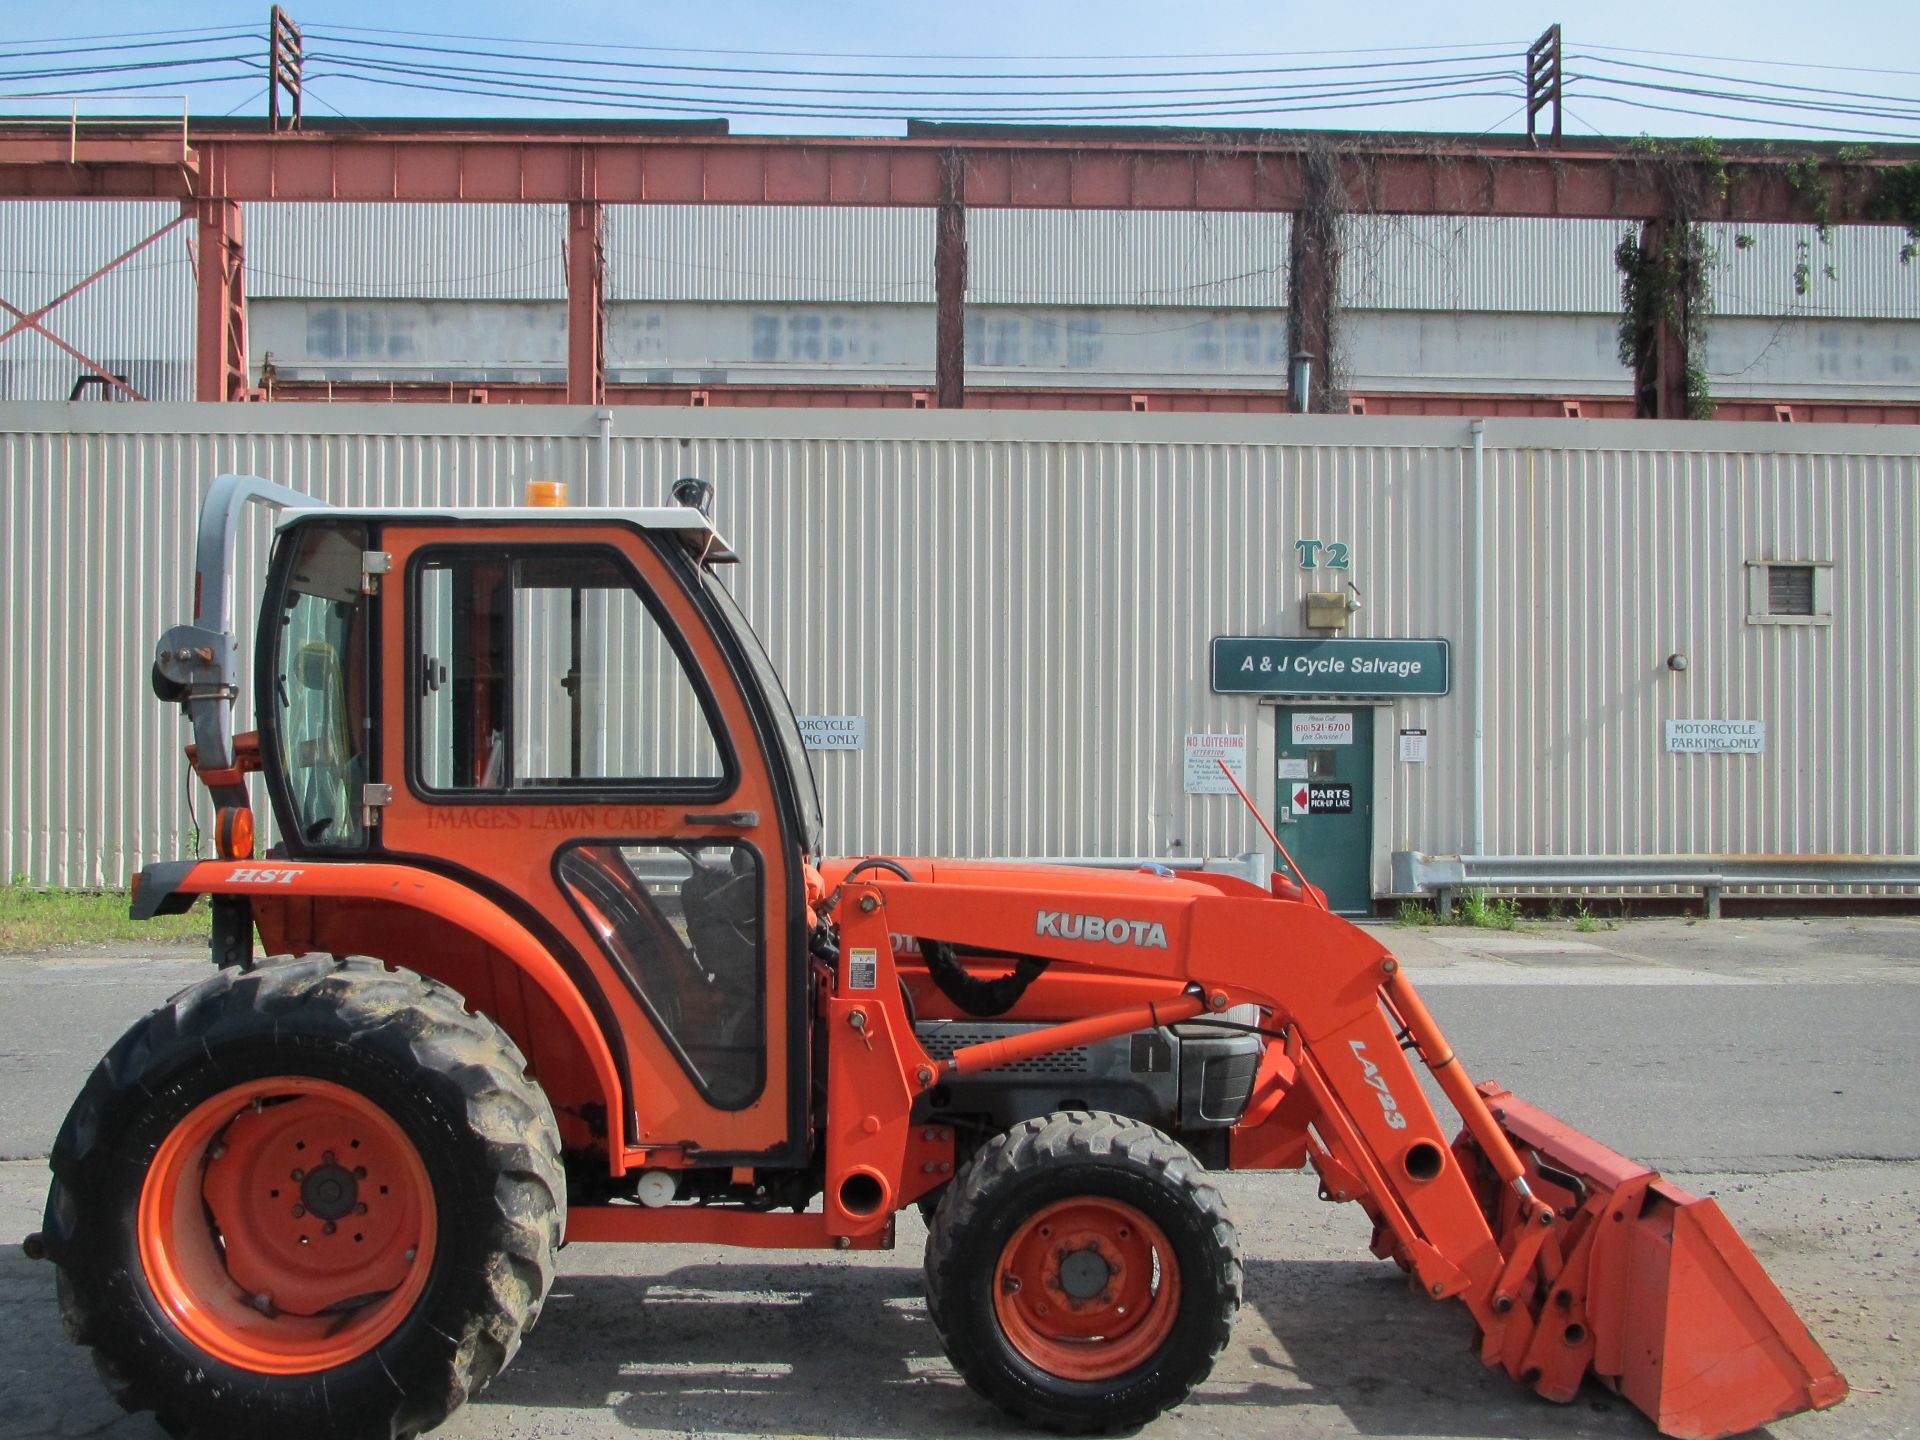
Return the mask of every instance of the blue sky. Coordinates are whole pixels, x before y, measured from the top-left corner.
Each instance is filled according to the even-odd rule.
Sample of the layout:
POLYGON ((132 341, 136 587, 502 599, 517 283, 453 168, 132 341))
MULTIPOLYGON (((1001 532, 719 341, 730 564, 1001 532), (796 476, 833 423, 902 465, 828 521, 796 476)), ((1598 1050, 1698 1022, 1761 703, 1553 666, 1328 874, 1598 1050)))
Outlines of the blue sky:
MULTIPOLYGON (((1831 106, 1863 93, 1897 114, 1877 118, 1800 112, 1800 122, 1880 139, 1920 138, 1920 4, 1887 0, 1813 7, 1769 1, 1547 8, 1494 3, 1307 5, 1238 0, 1177 4, 1124 0, 1082 4, 977 0, 961 5, 745 0, 604 5, 572 0, 467 0, 461 6, 294 0, 287 9, 313 37, 313 114, 639 117, 656 111, 627 101, 600 107, 483 95, 465 80, 431 79, 462 93, 398 89, 326 72, 327 31, 356 43, 362 63, 472 65, 499 63, 388 47, 416 44, 503 50, 509 45, 376 33, 406 31, 503 38, 573 66, 596 59, 769 70, 854 69, 892 75, 935 68, 971 73, 1254 69, 1255 76, 1152 81, 1028 81, 1025 88, 1056 91, 1056 103, 1136 104, 1143 84, 1206 86, 1333 85, 1356 77, 1307 67, 1391 62, 1395 69, 1374 71, 1410 81, 1492 71, 1490 78, 1449 85, 1432 103, 1276 114, 1216 114, 1212 123, 1379 130, 1517 131, 1519 54, 1554 19, 1566 33, 1572 73, 1608 66, 1613 80, 1751 94, 1755 80, 1808 88, 1771 94, 1831 106), (934 68, 910 58, 793 58, 789 56, 966 57, 934 68), (1066 90, 1116 91, 1074 102, 1066 90), (645 47, 685 47, 686 53, 650 54, 645 47), (1053 66, 1025 57, 1077 57, 1053 66), (1088 60, 1088 56, 1202 58, 1088 60)), ((17 9, 0 44, 0 70, 25 63, 6 52, 69 36, 227 26, 264 30, 266 3, 96 0, 84 7, 17 9)), ((1735 102, 1613 85, 1610 93, 1722 114, 1680 115, 1616 103, 1598 82, 1573 78, 1568 89, 1569 133, 1845 136, 1798 127, 1783 111, 1757 117, 1735 102)), ((900 133, 894 116, 757 116, 689 91, 671 92, 693 113, 728 114, 736 131, 900 133)), ((153 93, 188 93, 193 114, 264 113, 258 78, 183 86, 177 70, 150 85, 153 93)), ((801 82, 835 88, 822 96, 762 91, 762 102, 821 107, 878 102, 925 110, 916 98, 849 94, 882 85, 911 90, 933 82, 868 78, 801 82)), ((601 70, 613 82, 714 83, 713 74, 601 70)), ((0 81, 0 95, 58 87, 59 81, 0 81)), ((254 55, 254 41, 214 38, 206 46, 254 55)), ((794 76, 731 77, 738 83, 794 85, 794 76)), ((981 81, 975 90, 1022 88, 1014 81, 981 81)), ((157 103, 129 99, 118 109, 152 111, 157 103)), ((1037 103, 988 95, 974 105, 1037 103)), ((18 100, 0 106, 0 115, 36 108, 18 100)))

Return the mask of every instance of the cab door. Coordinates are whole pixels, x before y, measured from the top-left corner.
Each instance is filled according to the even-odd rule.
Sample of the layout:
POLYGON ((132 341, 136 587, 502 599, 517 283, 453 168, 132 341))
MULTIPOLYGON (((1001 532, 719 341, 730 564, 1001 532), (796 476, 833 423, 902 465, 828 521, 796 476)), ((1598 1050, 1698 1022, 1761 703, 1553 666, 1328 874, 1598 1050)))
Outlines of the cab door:
POLYGON ((624 1069, 630 1114, 608 1122, 613 1142, 649 1152, 644 1163, 797 1163, 804 1157, 806 1076, 797 986, 804 975, 798 828, 735 640, 702 598, 691 562, 636 525, 556 519, 536 526, 387 527, 384 538, 407 599, 386 609, 386 721, 407 736, 405 784, 395 784, 383 828, 388 851, 452 869, 545 935, 588 996, 624 1069))

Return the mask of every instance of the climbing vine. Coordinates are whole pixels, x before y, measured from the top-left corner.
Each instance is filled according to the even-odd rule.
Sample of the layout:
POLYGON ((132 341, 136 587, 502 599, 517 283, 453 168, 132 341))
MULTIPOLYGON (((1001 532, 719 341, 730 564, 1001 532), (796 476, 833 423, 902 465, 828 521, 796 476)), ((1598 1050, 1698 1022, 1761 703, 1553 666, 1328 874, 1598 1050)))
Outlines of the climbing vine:
POLYGON ((1324 375, 1314 409, 1335 413, 1347 410, 1348 375, 1339 304, 1339 269, 1345 236, 1348 202, 1341 151, 1324 136, 1311 136, 1302 155, 1305 185, 1303 203, 1294 218, 1290 250, 1289 354, 1305 351, 1314 355, 1324 375), (1308 323, 1304 308, 1290 298, 1317 287, 1324 296, 1324 334, 1309 333, 1320 327, 1308 323))
POLYGON ((1730 182, 1725 156, 1718 142, 1708 136, 1668 143, 1644 135, 1629 144, 1628 152, 1657 175, 1666 199, 1668 223, 1650 227, 1646 237, 1628 231, 1617 245, 1613 259, 1621 275, 1621 312, 1617 329, 1619 359, 1636 372, 1636 384, 1643 384, 1653 338, 1662 323, 1676 332, 1686 358, 1685 385, 1686 415, 1694 419, 1709 419, 1716 409, 1704 365, 1706 331, 1713 311, 1712 271, 1719 261, 1704 226, 1696 218, 1711 202, 1726 198, 1730 182))
POLYGON ((1868 218, 1881 222, 1897 223, 1905 229, 1905 242, 1899 252, 1901 264, 1911 263, 1920 253, 1920 160, 1880 172, 1863 208, 1868 218))
POLYGON ((1677 331, 1687 360, 1685 376, 1687 418, 1710 419, 1715 408, 1706 372, 1699 357, 1704 353, 1704 337, 1712 309, 1712 291, 1708 276, 1718 260, 1703 226, 1689 220, 1669 225, 1650 250, 1634 232, 1624 234, 1613 255, 1621 276, 1621 315, 1617 327, 1618 355, 1623 364, 1640 370, 1643 347, 1661 322, 1677 331))

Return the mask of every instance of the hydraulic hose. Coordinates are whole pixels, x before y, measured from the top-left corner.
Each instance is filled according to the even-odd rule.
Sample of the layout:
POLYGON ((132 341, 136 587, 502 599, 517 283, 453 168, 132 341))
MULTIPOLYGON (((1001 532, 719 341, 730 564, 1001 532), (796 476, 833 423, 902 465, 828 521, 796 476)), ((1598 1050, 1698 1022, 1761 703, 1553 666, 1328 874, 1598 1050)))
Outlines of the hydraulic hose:
POLYGON ((931 978, 946 997, 962 1010, 973 1016, 989 1018, 1003 1014, 1018 1002, 1032 982, 1049 967, 1050 960, 1033 957, 1021 957, 1010 973, 992 980, 983 980, 970 974, 958 961, 951 946, 941 941, 922 939, 920 944, 931 978))

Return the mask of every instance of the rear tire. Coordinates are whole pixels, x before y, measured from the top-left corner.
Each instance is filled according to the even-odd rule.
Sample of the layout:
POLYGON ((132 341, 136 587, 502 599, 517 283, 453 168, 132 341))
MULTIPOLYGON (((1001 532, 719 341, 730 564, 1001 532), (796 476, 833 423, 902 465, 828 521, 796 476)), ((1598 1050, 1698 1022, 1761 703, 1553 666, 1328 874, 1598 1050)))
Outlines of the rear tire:
POLYGON ((54 1147, 44 1234, 70 1336, 91 1349, 118 1402, 190 1440, 281 1434, 335 1440, 413 1436, 438 1424, 507 1365, 549 1291, 566 1212, 556 1123, 512 1040, 443 985, 369 960, 311 956, 221 972, 181 993, 126 1032, 97 1067, 70 1111, 54 1147))
POLYGON ((1062 1112, 1023 1123, 989 1141, 955 1177, 932 1222, 925 1263, 929 1311, 952 1363, 974 1390, 1019 1420, 1070 1434, 1136 1429, 1183 1400, 1207 1375, 1229 1336, 1243 1287, 1237 1235, 1203 1167, 1184 1148, 1145 1123, 1106 1113, 1062 1112))

